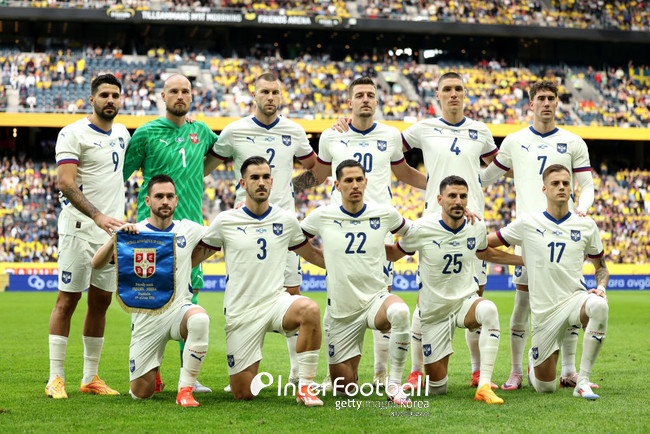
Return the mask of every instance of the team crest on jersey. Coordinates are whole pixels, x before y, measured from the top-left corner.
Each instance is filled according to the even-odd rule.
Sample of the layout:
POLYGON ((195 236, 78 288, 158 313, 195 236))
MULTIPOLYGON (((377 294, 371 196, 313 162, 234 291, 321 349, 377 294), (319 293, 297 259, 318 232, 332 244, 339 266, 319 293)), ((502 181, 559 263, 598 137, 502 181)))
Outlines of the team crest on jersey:
POLYGON ((186 238, 183 236, 180 236, 176 237, 176 243, 179 248, 184 248, 186 245, 186 238))
POLYGON ((476 241, 474 237, 472 237, 467 239, 467 247, 469 250, 473 250, 476 246, 476 241))
POLYGON ((283 232, 283 224, 279 223, 274 223, 273 226, 273 233, 278 236, 282 234, 283 232))
POLYGON ((567 152, 567 144, 565 143, 558 143, 557 145, 557 149, 558 153, 563 154, 567 152))
POLYGON ((134 248, 134 271, 136 275, 141 278, 146 278, 150 277, 155 273, 156 265, 156 248, 134 248))
POLYGON ((537 360, 539 356, 538 347, 533 347, 531 350, 533 359, 536 360, 537 360))
POLYGON ((63 270, 61 280, 62 278, 62 282, 67 284, 70 283, 71 279, 71 275, 72 273, 68 271, 64 271, 63 270))
POLYGON ((135 361, 134 359, 130 359, 129 365, 130 364, 129 368, 131 373, 133 373, 135 370, 135 361))
POLYGON ((432 351, 431 346, 430 344, 426 344, 422 346, 424 356, 428 357, 429 356, 430 356, 432 351))
POLYGON ((227 362, 229 367, 232 368, 234 367, 235 363, 234 356, 232 355, 227 355, 227 362))
POLYGON ((334 347, 334 345, 330 344, 329 345, 328 352, 330 357, 334 356, 335 352, 334 347))
POLYGON ((515 266, 514 273, 516 277, 521 277, 522 273, 522 267, 520 266, 515 266))
POLYGON ((283 135, 282 137, 282 141, 283 145, 288 146, 286 147, 291 146, 292 141, 291 140, 291 136, 289 135, 283 135))
POLYGON ((478 138, 478 132, 479 131, 470 129, 468 130, 470 139, 475 140, 479 139, 478 138))
POLYGON ((387 141, 377 140, 377 147, 379 151, 386 151, 387 147, 387 141))
POLYGON ((380 228, 380 218, 371 218, 369 219, 370 227, 375 230, 376 230, 380 228))
POLYGON ((121 149, 124 149, 125 147, 125 142, 123 138, 121 136, 119 139, 119 145, 121 149))
POLYGON ((571 239, 576 242, 580 240, 581 238, 581 232, 578 230, 571 230, 571 239))
POLYGON ((199 142, 199 139, 198 134, 194 133, 190 133, 189 136, 191 143, 196 144, 200 143, 199 142))

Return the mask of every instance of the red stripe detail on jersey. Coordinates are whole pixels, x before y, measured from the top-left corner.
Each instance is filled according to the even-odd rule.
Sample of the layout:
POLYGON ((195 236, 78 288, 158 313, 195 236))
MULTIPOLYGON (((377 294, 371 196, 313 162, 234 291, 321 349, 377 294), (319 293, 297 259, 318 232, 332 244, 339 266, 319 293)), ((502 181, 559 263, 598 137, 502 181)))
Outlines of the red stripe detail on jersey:
POLYGON ((218 154, 211 148, 208 152, 213 156, 223 161, 227 160, 227 158, 222 156, 218 154))
POLYGON ((393 234, 397 232, 404 226, 406 222, 404 218, 403 217, 401 224, 395 229, 390 231, 393 233, 393 234))
POLYGON ((222 249, 219 247, 215 247, 205 243, 206 242, 200 241, 199 244, 201 246, 208 249, 215 251, 219 251, 222 249))
POLYGON ((79 163, 79 161, 75 159, 64 159, 57 162, 57 167, 63 164, 74 164, 78 165, 79 163))
POLYGON ((396 165, 400 164, 405 161, 405 159, 403 156, 400 160, 396 161, 391 161, 391 165, 396 165))
POLYGON ((510 247, 510 245, 503 237, 500 231, 497 231, 496 234, 499 239, 506 247, 510 247))
POLYGON ((305 240, 299 244, 295 246, 289 247, 289 250, 292 251, 298 249, 303 246, 307 244, 308 240, 306 237, 305 240))
POLYGON ((601 251, 599 254, 595 255, 588 254, 588 257, 591 258, 599 258, 603 256, 604 255, 604 251, 601 251))
POLYGON ((484 158, 492 155, 497 153, 499 150, 500 149, 496 148, 494 150, 485 154, 481 155, 481 158, 484 158))
POLYGON ((498 162, 497 158, 495 156, 495 160, 494 158, 493 162, 495 165, 503 170, 508 171, 511 169, 498 162))
POLYGON ((476 253, 477 252, 482 252, 487 251, 487 247, 484 249, 477 249, 476 253))
POLYGON ((308 232, 304 229, 302 229, 303 234, 309 238, 313 238, 315 235, 308 232))
POLYGON ((398 249, 404 253, 404 254, 409 255, 414 255, 415 252, 408 252, 402 248, 399 242, 396 245, 398 249))
POLYGON ((408 150, 411 150, 412 148, 408 143, 405 138, 403 134, 401 134, 402 139, 402 143, 404 147, 408 150))
POLYGON ((304 156, 297 156, 298 160, 303 160, 310 157, 311 156, 315 154, 314 151, 311 151, 310 153, 304 156))
POLYGON ((582 167, 580 168, 574 168, 573 171, 574 173, 581 172, 591 171, 591 167, 582 167))
POLYGON ((317 161, 325 165, 330 166, 332 165, 332 162, 327 162, 323 160, 319 157, 317 157, 317 161))

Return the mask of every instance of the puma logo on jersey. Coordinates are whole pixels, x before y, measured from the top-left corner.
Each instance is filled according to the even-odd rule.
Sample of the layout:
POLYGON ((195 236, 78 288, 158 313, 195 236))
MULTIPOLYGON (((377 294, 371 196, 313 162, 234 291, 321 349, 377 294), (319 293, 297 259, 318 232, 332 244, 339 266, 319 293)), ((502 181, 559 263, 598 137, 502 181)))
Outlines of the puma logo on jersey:
POLYGON ((432 240, 432 243, 436 245, 440 248, 441 248, 441 247, 440 243, 434 240, 432 240))
POLYGON ((526 147, 527 146, 521 145, 521 148, 526 149, 524 150, 529 151, 530 145, 526 147))
POLYGON ((337 224, 342 228, 342 221, 333 220, 333 222, 337 224))
POLYGON ((443 134, 443 130, 439 128, 435 128, 434 126, 434 131, 438 132, 439 134, 443 134))
POLYGON ((348 146, 349 140, 348 141, 340 140, 341 143, 346 147, 348 146))
POLYGON ((158 139, 160 140, 158 141, 163 143, 167 146, 170 144, 166 141, 162 139, 158 139))
POLYGON ((102 147, 101 143, 93 142, 93 144, 94 146, 98 146, 99 148, 103 148, 102 147))
POLYGON ((536 231, 542 235, 543 238, 545 231, 545 230, 543 231, 539 229, 536 229, 536 231))
POLYGON ((246 233, 246 227, 237 227, 236 229, 242 231, 245 235, 246 233))
POLYGON ((251 141, 254 145, 255 141, 255 137, 252 138, 247 136, 246 139, 247 140, 251 141))

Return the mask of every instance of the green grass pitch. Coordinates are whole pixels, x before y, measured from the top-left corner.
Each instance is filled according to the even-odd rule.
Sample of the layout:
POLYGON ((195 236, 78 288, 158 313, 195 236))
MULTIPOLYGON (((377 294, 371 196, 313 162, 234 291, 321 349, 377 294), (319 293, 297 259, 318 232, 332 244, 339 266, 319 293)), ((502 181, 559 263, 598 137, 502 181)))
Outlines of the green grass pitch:
MULTIPOLYGON (((105 343, 100 366, 100 377, 123 394, 118 397, 87 396, 79 392, 83 358, 81 334, 86 298, 82 298, 73 320, 66 360, 68 400, 51 400, 44 393, 49 368, 47 334, 49 317, 57 293, 0 293, 0 432, 67 432, 71 431, 172 432, 211 432, 227 430, 231 432, 445 432, 473 431, 562 432, 650 432, 650 394, 647 383, 650 361, 650 341, 646 331, 650 301, 649 293, 612 291, 609 295, 610 317, 607 338, 592 375, 592 381, 599 383, 601 399, 594 402, 573 398, 571 390, 561 389, 550 395, 536 394, 527 384, 522 390, 497 392, 506 402, 499 407, 473 401, 474 389, 469 387, 470 365, 463 330, 456 330, 454 342, 455 353, 450 360, 449 391, 445 397, 414 398, 424 407, 416 411, 369 408, 336 408, 349 398, 326 396, 324 408, 303 408, 290 397, 278 397, 275 385, 265 389, 253 402, 236 402, 222 388, 228 384, 223 326, 224 320, 221 314, 222 293, 204 293, 198 299, 211 315, 210 348, 199 379, 214 389, 213 394, 196 394, 201 407, 184 409, 174 404, 179 373, 178 344, 170 342, 161 370, 167 389, 148 401, 135 401, 128 394, 128 373, 129 317, 114 301, 108 312, 105 343)), ((487 292, 499 309, 502 337, 493 380, 500 385, 509 374, 509 341, 507 333, 514 292, 487 292)), ((268 334, 260 370, 286 378, 289 368, 286 345, 283 336, 268 334)), ((360 382, 372 382, 372 336, 368 330, 359 373, 360 382)), ((327 361, 322 350, 317 380, 325 375, 327 361)), ((413 309, 416 293, 399 293, 413 309)), ((325 293, 308 293, 324 309, 325 293)), ((373 395, 361 400, 383 402, 384 398, 373 395)), ((579 344, 577 360, 582 352, 579 344)), ((409 360, 404 379, 410 367, 409 360)))

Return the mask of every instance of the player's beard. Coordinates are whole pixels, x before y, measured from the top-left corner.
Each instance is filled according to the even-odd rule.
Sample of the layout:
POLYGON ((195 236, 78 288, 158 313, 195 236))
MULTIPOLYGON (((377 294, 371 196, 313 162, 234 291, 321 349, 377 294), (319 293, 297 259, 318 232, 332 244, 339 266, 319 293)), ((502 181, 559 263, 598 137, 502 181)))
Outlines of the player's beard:
POLYGON ((99 109, 98 107, 94 106, 94 110, 98 117, 99 117, 104 120, 108 121, 112 121, 117 115, 119 111, 118 107, 112 106, 110 106, 114 109, 112 114, 107 113, 104 111, 107 107, 106 106, 103 108, 99 109))
POLYGON ((265 192, 267 194, 263 197, 256 195, 257 191, 257 189, 249 189, 248 191, 247 189, 247 194, 251 199, 257 203, 262 203, 268 200, 269 196, 270 192, 269 194, 268 188, 265 192))
POLYGON ((446 211, 446 214, 452 219, 456 221, 462 220, 464 217, 464 209, 458 208, 450 208, 449 211, 446 211), (454 211, 457 211, 455 210, 460 210, 462 211, 460 215, 458 216, 457 216, 451 213, 454 211))
POLYGON ((167 112, 171 113, 172 115, 180 117, 185 116, 189 112, 189 108, 184 108, 186 107, 180 108, 176 108, 176 106, 172 106, 172 107, 167 106, 167 112))
POLYGON ((170 217, 174 215, 175 208, 170 206, 170 207, 165 208, 164 212, 167 214, 165 214, 161 211, 162 207, 156 208, 151 208, 151 213, 157 217, 161 219, 165 219, 170 217))

